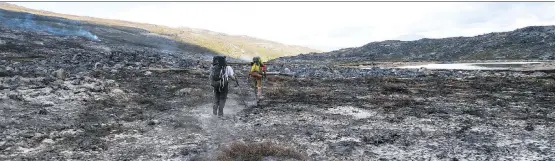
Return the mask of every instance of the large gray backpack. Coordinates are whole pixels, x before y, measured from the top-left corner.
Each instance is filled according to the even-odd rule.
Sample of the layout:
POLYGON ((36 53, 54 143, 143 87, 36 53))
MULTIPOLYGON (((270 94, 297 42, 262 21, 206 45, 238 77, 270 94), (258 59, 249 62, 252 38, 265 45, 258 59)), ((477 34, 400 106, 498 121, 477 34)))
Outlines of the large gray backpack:
POLYGON ((215 56, 213 58, 212 75, 211 73, 212 78, 211 78, 213 87, 218 87, 219 90, 221 90, 228 85, 228 79, 225 74, 226 74, 226 66, 227 68, 226 57, 224 56, 215 56))

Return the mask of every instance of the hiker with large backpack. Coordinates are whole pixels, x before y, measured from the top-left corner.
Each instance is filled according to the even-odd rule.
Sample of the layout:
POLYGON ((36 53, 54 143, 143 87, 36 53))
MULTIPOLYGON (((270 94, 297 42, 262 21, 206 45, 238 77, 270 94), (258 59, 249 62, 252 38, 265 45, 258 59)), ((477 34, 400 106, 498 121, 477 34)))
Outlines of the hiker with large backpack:
POLYGON ((210 77, 211 84, 214 88, 214 92, 215 98, 213 108, 213 115, 223 116, 223 109, 225 105, 227 97, 228 91, 228 83, 230 79, 235 81, 238 83, 236 78, 234 77, 234 73, 232 68, 227 65, 226 58, 225 56, 213 56, 213 64, 210 68, 210 74, 209 79, 210 77))
POLYGON ((249 76, 252 78, 253 82, 253 86, 257 95, 258 100, 263 99, 262 90, 262 86, 263 80, 266 76, 266 67, 262 62, 260 58, 261 57, 254 57, 253 60, 253 62, 251 62, 251 69, 249 73, 249 76))

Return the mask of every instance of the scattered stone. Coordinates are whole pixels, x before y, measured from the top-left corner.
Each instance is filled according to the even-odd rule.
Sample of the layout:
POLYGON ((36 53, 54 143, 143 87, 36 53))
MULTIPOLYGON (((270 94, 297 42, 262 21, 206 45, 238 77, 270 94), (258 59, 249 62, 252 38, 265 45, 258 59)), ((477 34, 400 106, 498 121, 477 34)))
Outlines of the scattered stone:
POLYGON ((533 124, 528 123, 525 128, 526 131, 534 131, 534 129, 535 129, 533 124))
POLYGON ((547 75, 546 73, 542 72, 535 72, 531 74, 531 76, 536 77, 543 77, 547 75))
POLYGON ((44 139, 42 142, 46 144, 51 144, 55 143, 54 140, 50 139, 46 138, 48 139, 44 139))
POLYGON ((40 111, 39 109, 39 114, 42 115, 47 115, 48 113, 49 112, 45 109, 41 109, 40 111))
POLYGON ((126 93, 122 90, 117 88, 111 90, 110 95, 113 96, 122 95, 126 93))
POLYGON ((160 123, 160 121, 156 120, 152 120, 148 122, 148 125, 156 125, 160 123))
POLYGON ((67 76, 67 74, 64 69, 59 69, 55 71, 54 74, 57 79, 59 79, 64 80, 67 76))
POLYGON ((175 92, 174 95, 177 96, 183 96, 191 94, 194 92, 198 91, 198 89, 188 88, 184 88, 182 89, 181 89, 175 92))

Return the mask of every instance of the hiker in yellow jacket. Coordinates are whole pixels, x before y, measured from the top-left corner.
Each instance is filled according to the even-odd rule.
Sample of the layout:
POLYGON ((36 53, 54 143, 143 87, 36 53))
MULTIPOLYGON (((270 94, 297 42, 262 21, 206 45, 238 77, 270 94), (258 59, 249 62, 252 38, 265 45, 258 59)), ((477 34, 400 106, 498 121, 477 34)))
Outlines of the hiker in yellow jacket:
POLYGON ((252 79, 253 77, 253 86, 256 90, 256 92, 258 99, 263 99, 262 92, 262 81, 263 79, 266 75, 266 67, 261 61, 260 57, 254 57, 253 60, 253 62, 251 62, 251 69, 249 73, 249 75, 252 79))

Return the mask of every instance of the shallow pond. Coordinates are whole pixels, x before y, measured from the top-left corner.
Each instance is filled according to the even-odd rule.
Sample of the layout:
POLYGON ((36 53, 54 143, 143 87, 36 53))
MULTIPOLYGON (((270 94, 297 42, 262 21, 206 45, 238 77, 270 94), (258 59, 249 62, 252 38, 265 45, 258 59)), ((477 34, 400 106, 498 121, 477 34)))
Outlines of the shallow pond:
POLYGON ((491 62, 489 63, 465 63, 443 64, 432 64, 420 65, 404 66, 394 67, 397 68, 406 68, 413 69, 417 68, 436 69, 448 69, 469 70, 504 70, 513 68, 517 68, 524 67, 524 65, 535 64, 539 64, 543 62, 491 62))

